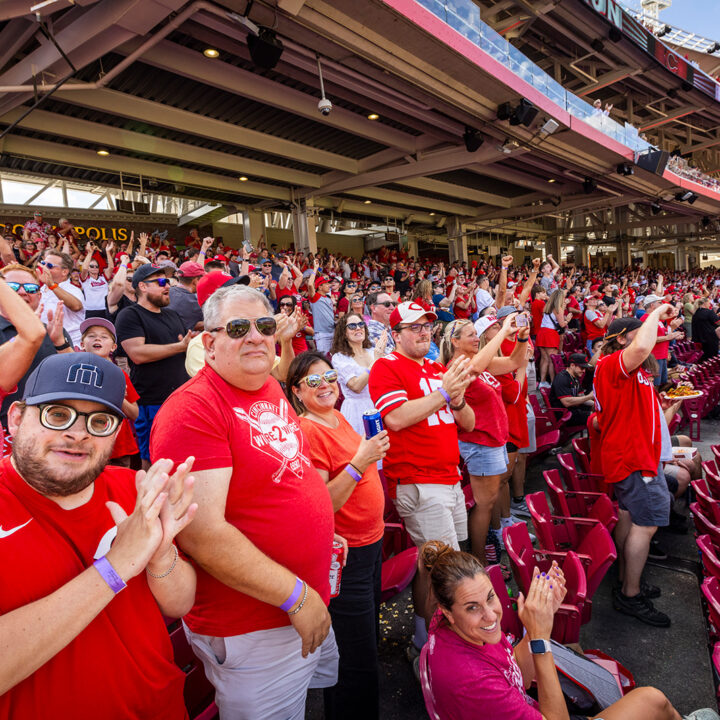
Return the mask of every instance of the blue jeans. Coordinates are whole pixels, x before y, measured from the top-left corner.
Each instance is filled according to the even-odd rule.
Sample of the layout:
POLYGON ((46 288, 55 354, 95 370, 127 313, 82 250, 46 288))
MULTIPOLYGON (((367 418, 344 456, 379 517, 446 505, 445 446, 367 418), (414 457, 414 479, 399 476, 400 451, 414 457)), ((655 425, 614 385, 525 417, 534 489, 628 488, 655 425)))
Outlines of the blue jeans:
POLYGON ((654 383, 655 386, 659 386, 666 383, 668 375, 667 372, 667 359, 657 360, 659 368, 659 375, 655 378, 654 383))
POLYGON ((161 406, 159 405, 139 405, 139 414, 134 424, 141 459, 149 461, 150 459, 149 447, 150 433, 154 419, 161 406))

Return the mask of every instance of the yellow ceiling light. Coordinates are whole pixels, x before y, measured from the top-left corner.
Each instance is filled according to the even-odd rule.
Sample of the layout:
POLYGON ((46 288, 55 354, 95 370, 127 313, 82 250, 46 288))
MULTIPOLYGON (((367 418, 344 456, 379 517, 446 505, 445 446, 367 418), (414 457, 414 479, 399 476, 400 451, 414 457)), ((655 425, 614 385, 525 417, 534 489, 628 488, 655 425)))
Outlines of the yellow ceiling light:
POLYGON ((213 59, 219 57, 219 52, 217 49, 213 48, 207 48, 203 50, 203 54, 207 57, 213 59))
POLYGON ((247 182, 249 178, 246 176, 240 176, 239 179, 242 182, 247 182))
POLYGON ((367 116, 369 120, 377 120, 379 119, 379 115, 376 113, 371 113, 367 116))
POLYGON ((367 204, 371 204, 372 201, 368 199, 364 201, 364 204, 369 205, 367 204))
POLYGON ((430 212, 429 215, 431 216, 435 216, 435 212, 430 212))
POLYGON ((106 149, 99 149, 96 151, 98 155, 103 156, 107 156, 110 154, 108 150, 106 149))
POLYGON ((550 183, 555 183, 556 181, 556 179, 552 178, 547 181, 550 183))

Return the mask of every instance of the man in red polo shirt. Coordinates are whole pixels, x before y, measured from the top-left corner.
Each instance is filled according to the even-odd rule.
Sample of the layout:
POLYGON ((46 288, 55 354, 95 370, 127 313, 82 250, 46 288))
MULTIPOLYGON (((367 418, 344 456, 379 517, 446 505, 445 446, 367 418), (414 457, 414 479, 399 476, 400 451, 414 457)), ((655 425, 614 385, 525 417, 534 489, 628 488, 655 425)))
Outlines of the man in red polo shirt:
POLYGON ((68 353, 46 357, 27 379, 23 403, 15 402, 8 411, 8 425, 14 439, 12 454, 0 463, 0 716, 1 720, 55 717, 79 720, 150 718, 184 720, 183 674, 174 662, 171 643, 162 614, 179 618, 191 609, 195 593, 195 571, 179 556, 173 543, 175 535, 191 521, 197 506, 192 503, 191 458, 185 458, 170 478, 171 462, 161 459, 145 473, 107 466, 121 421, 126 384, 122 371, 106 359, 87 353, 68 353))
POLYGON ((671 619, 655 608, 650 598, 659 596, 659 589, 648 585, 641 579, 652 539, 658 527, 668 525, 671 499, 660 463, 661 453, 665 446, 670 447, 669 433, 660 416, 662 412, 653 384, 653 376, 648 368, 656 363, 653 357, 648 360, 656 343, 659 322, 673 318, 676 310, 669 305, 661 305, 650 312, 644 323, 634 318, 616 319, 610 324, 601 356, 597 363, 594 379, 595 400, 601 435, 603 474, 606 482, 613 485, 615 496, 619 504, 619 520, 615 533, 618 555, 621 586, 614 594, 613 603, 615 609, 653 626, 668 627, 671 619))
MULTIPOLYGON (((459 542, 467 539, 467 516, 458 468, 459 460, 458 426, 468 433, 475 425, 474 411, 464 400, 464 391, 471 381, 466 358, 456 361, 447 370, 442 364, 424 359, 430 347, 433 324, 437 318, 435 312, 428 312, 415 302, 404 302, 392 311, 389 321, 396 350, 373 364, 369 379, 369 391, 375 406, 381 414, 390 439, 390 448, 382 464, 389 491, 412 539, 419 546, 430 540, 442 540, 459 550, 459 542)), ((413 596, 416 613, 415 644, 419 649, 426 640, 425 623, 431 613, 427 605, 427 580, 419 573, 413 585, 413 596)))
POLYGON ((327 608, 334 521, 333 505, 325 483, 310 462, 310 453, 299 423, 278 382, 271 375, 275 352, 276 321, 268 300, 261 292, 240 284, 217 289, 203 304, 205 367, 166 400, 156 417, 150 441, 152 456, 180 461, 190 447, 195 452, 195 492, 199 507, 194 523, 178 539, 197 567, 198 581, 196 602, 184 619, 186 634, 215 688, 220 717, 238 720, 268 718, 303 719, 308 688, 330 687, 336 683, 338 654, 327 608))

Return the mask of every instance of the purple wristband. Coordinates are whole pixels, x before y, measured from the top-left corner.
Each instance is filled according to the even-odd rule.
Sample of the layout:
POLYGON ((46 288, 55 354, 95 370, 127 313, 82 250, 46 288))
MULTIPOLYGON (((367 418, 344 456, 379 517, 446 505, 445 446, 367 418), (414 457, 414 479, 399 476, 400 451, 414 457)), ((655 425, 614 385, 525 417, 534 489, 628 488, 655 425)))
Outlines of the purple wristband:
POLYGON ((438 390, 448 404, 452 401, 448 393, 442 388, 438 388, 438 390))
POLYGON ((360 483, 362 476, 350 463, 345 467, 345 471, 354 479, 356 483, 360 483))
POLYGON ((116 594, 126 587, 126 583, 122 579, 117 573, 105 555, 95 561, 93 565, 107 584, 113 591, 116 594))
POLYGON ((303 582, 298 578, 296 578, 296 583, 293 591, 289 598, 281 605, 279 609, 285 612, 289 611, 298 600, 303 589, 303 582))

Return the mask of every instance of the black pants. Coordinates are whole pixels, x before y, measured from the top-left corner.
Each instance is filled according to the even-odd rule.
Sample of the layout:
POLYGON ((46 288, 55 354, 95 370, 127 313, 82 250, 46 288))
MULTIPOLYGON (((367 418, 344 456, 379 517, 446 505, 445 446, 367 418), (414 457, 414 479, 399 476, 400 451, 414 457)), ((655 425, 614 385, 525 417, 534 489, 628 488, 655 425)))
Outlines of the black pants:
POLYGON ((338 681, 335 686, 324 690, 325 720, 371 720, 379 718, 379 682, 377 648, 379 636, 379 622, 378 617, 381 589, 381 539, 371 545, 349 548, 348 561, 342 572, 340 595, 330 601, 329 609, 339 652, 339 670, 338 681))
POLYGON ((568 409, 571 411, 571 417, 569 421, 569 425, 574 426, 582 425, 585 426, 592 411, 589 407, 577 406, 568 409))

